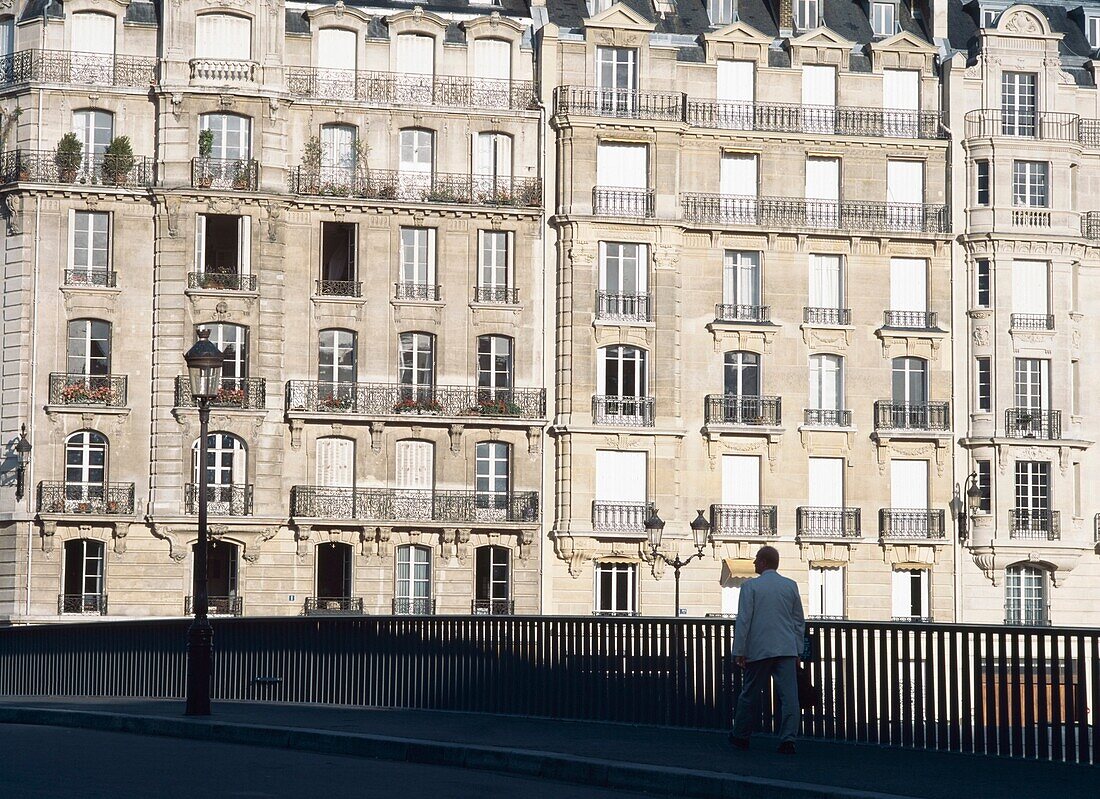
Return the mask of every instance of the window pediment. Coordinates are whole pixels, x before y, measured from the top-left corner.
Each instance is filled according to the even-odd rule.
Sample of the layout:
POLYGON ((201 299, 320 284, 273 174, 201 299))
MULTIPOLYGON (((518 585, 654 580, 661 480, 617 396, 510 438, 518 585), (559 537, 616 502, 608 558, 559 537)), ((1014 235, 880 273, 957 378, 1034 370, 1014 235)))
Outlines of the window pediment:
POLYGON ((348 7, 341 3, 335 5, 319 7, 305 11, 307 18, 318 26, 342 27, 352 29, 356 29, 361 22, 364 27, 371 21, 371 15, 365 13, 358 8, 348 7))
POLYGON ((757 61, 761 65, 767 65, 767 53, 773 38, 764 34, 744 22, 737 21, 718 30, 703 35, 707 62, 712 63, 721 58, 728 58, 757 61))
POLYGON ((388 17, 387 23, 391 38, 401 33, 419 33, 442 39, 445 35, 447 27, 447 21, 435 14, 424 11, 421 7, 417 7, 411 11, 403 12, 388 17))
POLYGON ((826 27, 821 27, 790 40, 790 46, 792 67, 800 67, 806 63, 835 65, 842 71, 848 71, 849 59, 848 55, 855 44, 826 27))
POLYGON ((935 47, 906 31, 904 31, 870 45, 873 72, 880 72, 884 69, 908 69, 919 70, 927 74, 933 74, 936 52, 935 47))
POLYGON ((584 29, 612 29, 643 32, 652 32, 657 24, 646 19, 633 9, 620 2, 602 12, 590 18, 584 20, 584 29))
POLYGON ((523 36, 524 26, 513 20, 502 17, 495 11, 492 15, 479 17, 462 23, 462 27, 466 30, 469 38, 480 38, 484 37, 495 38, 510 41, 517 41, 523 36))

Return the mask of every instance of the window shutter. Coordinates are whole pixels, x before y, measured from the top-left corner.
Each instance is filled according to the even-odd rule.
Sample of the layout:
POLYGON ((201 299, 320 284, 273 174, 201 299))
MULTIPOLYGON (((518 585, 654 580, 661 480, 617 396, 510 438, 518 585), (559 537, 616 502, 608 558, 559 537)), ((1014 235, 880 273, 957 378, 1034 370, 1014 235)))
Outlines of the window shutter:
POLYGON ((113 55, 115 51, 115 17, 106 14, 86 12, 73 13, 71 21, 72 25, 72 48, 74 52, 113 55))
POLYGON ((435 285, 436 279, 436 270, 435 229, 432 228, 425 231, 426 247, 426 284, 431 285, 435 285))
POLYGON ((511 80, 511 43, 498 39, 483 38, 473 40, 473 76, 480 79, 503 80, 511 80))
POLYGON ((760 505, 760 456, 723 455, 722 464, 722 504, 746 505, 755 506, 760 505))
POLYGON ((596 450, 596 500, 608 502, 646 502, 646 452, 640 452, 605 450, 596 450))
POLYGON ((893 570, 892 575, 892 617, 907 617, 912 615, 911 590, 912 575, 910 571, 902 570, 893 570))
POLYGON ((900 70, 884 69, 883 74, 883 109, 910 111, 915 112, 919 110, 919 73, 911 70, 900 70))
POLYGON ((318 30, 317 64, 320 69, 354 71, 357 67, 357 37, 353 31, 335 28, 327 28, 318 30))
POLYGON ((396 48, 396 70, 399 74, 434 75, 434 39, 429 36, 413 34, 398 34, 396 48))
POLYGON ((1014 313, 1048 315, 1048 267, 1046 262, 1017 260, 1012 262, 1012 308, 1014 313))
POLYGON ((928 508, 928 461, 891 459, 890 463, 891 479, 891 507, 901 509, 917 509, 924 510, 928 508))
POLYGON ((230 477, 232 485, 243 485, 247 484, 247 457, 245 448, 240 441, 234 438, 232 440, 232 456, 231 473, 230 477))
POLYGON ((644 293, 648 291, 648 270, 647 245, 639 244, 635 246, 636 257, 635 264, 635 283, 638 293, 644 293))
POLYGON ((925 261, 921 259, 893 258, 890 263, 891 294, 889 310, 923 312, 927 310, 927 270, 925 261))
POLYGON ((318 439, 316 443, 316 483, 321 486, 342 487, 352 487, 354 483, 354 441, 344 438, 327 437, 318 439))
POLYGON ((840 260, 839 256, 810 255, 810 281, 809 294, 811 307, 830 308, 839 308, 841 304, 841 279, 840 260))
POLYGON ((251 217, 247 215, 239 216, 238 229, 238 271, 241 276, 250 275, 251 233, 251 217))
POLYGON ((802 105, 831 106, 836 105, 836 73, 834 67, 815 65, 804 65, 802 69, 802 105))
POLYGON ((724 153, 721 158, 720 171, 720 193, 724 195, 757 196, 758 191, 757 170, 757 159, 755 155, 724 153))
POLYGON ((721 59, 717 61, 717 102, 750 104, 754 102, 754 63, 750 61, 740 61, 721 59))
POLYGON ((823 569, 814 567, 811 567, 809 571, 809 597, 810 603, 809 616, 818 616, 825 615, 824 606, 825 606, 824 595, 825 591, 824 584, 825 578, 823 569))
POLYGON ((195 261, 195 271, 200 274, 205 273, 205 250, 206 216, 199 213, 196 217, 195 261))
POLYGON ((830 567, 822 570, 824 581, 824 599, 822 614, 828 616, 840 617, 844 616, 844 569, 840 567, 830 567))
POLYGON ((835 201, 839 199, 839 160, 834 158, 807 158, 806 165, 806 199, 835 201))
POLYGON ((887 203, 894 203, 918 204, 923 203, 923 163, 918 161, 898 160, 887 160, 887 203))
POLYGON ((434 451, 432 442, 416 440, 401 440, 396 443, 396 455, 395 459, 396 477, 395 484, 398 489, 432 490, 434 481, 434 451))
POLYGON ((810 457, 809 462, 809 485, 808 504, 813 507, 839 508, 844 506, 843 493, 843 467, 844 462, 842 458, 810 457))

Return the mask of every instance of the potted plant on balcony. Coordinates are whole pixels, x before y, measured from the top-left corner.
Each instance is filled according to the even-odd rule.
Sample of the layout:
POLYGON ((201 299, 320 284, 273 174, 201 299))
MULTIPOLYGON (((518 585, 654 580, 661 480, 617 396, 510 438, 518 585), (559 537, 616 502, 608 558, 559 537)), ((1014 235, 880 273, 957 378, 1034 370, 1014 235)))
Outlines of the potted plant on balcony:
POLYGON ((519 405, 507 398, 503 397, 487 398, 479 400, 478 406, 470 411, 474 414, 485 416, 518 416, 522 415, 522 410, 519 405))
POLYGON ((442 412, 442 407, 440 403, 434 399, 426 397, 421 398, 413 397, 404 397, 394 405, 393 410, 396 413, 438 414, 442 412))
POLYGON ((305 194, 315 194, 320 193, 320 175, 322 156, 322 147, 319 137, 313 135, 305 143, 298 172, 298 179, 297 192, 305 194))
POLYGON ((194 176, 196 187, 201 188, 209 188, 212 183, 212 174, 209 163, 212 156, 214 137, 213 131, 206 129, 199 132, 198 143, 199 162, 198 167, 198 174, 194 176))
POLYGON ((252 174, 251 161, 247 159, 240 159, 234 162, 232 169, 232 187, 237 190, 250 190, 252 187, 252 174))
POLYGON ((65 134, 59 141, 55 150, 55 164, 57 168, 59 181, 65 183, 71 183, 75 182, 83 154, 83 146, 76 134, 70 132, 65 134))
POLYGON ((245 403, 245 392, 243 388, 236 388, 228 386, 224 386, 219 388, 214 400, 214 404, 237 407, 243 407, 245 403))
POLYGON ((129 136, 120 136, 112 139, 105 151, 102 169, 103 181, 105 185, 125 186, 129 181, 129 177, 135 161, 129 136))
POLYGON ((352 397, 345 395, 335 394, 331 394, 321 398, 320 403, 321 408, 325 410, 338 410, 340 411, 352 409, 354 403, 352 397))

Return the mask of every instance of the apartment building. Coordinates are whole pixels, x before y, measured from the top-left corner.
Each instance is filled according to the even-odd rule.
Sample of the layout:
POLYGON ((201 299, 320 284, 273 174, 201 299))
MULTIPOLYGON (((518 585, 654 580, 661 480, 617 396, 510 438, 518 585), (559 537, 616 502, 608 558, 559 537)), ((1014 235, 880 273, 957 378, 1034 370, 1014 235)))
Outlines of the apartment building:
POLYGON ((546 416, 542 369, 542 191, 539 170, 541 119, 534 94, 531 19, 525 4, 267 3, 31 2, 0 19, 0 97, 5 248, 4 386, 0 425, 9 448, 4 489, 0 551, 0 616, 15 621, 88 615, 165 616, 189 612, 198 499, 205 492, 211 513, 210 610, 228 614, 537 612, 539 605, 542 433, 546 416), (206 463, 198 463, 199 425, 182 358, 202 328, 225 353, 224 378, 212 412, 206 463))

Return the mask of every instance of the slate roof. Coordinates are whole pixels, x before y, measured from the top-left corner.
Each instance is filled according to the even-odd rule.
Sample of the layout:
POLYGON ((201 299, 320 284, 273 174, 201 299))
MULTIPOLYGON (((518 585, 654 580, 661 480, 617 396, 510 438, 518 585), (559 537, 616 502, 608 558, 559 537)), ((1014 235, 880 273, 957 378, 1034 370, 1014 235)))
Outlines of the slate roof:
MULTIPOLYGON (((1053 32, 1064 34, 1058 50, 1064 55, 1073 55, 1085 58, 1091 57, 1091 50, 1084 33, 1084 20, 1079 4, 1072 5, 1072 11, 1065 6, 1034 4, 1035 8, 1047 18, 1053 32)), ((965 3, 961 0, 948 0, 948 42, 955 51, 975 53, 980 25, 981 4, 975 0, 965 3)), ((1100 11, 1100 5, 1093 4, 1096 11, 1100 11)))
POLYGON ((127 8, 124 19, 124 23, 157 26, 159 23, 159 7, 149 0, 133 0, 127 8))
MULTIPOLYGON (((473 3, 468 0, 408 0, 408 2, 399 2, 395 0, 345 0, 345 7, 380 9, 394 12, 409 11, 418 4, 427 12, 442 14, 453 13, 487 15, 495 11, 500 13, 502 17, 510 17, 529 19, 531 15, 529 0, 500 0, 496 5, 487 1, 473 3)), ((323 3, 311 3, 311 5, 335 5, 335 0, 323 3)), ((292 13, 299 14, 299 10, 286 9, 288 18, 292 13)))
POLYGON ((62 0, 29 0, 19 21, 27 21, 45 16, 59 19, 64 17, 64 9, 62 0))

